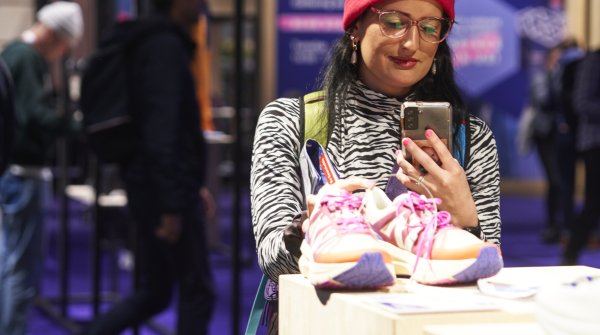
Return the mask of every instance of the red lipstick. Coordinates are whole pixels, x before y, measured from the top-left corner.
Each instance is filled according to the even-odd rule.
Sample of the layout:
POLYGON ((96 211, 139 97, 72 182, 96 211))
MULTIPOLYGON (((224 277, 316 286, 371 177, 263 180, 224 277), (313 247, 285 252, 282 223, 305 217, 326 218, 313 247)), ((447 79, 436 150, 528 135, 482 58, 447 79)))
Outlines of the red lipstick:
POLYGON ((406 58, 389 56, 390 60, 393 62, 399 67, 403 69, 410 69, 416 66, 418 62, 416 59, 412 58, 406 58))

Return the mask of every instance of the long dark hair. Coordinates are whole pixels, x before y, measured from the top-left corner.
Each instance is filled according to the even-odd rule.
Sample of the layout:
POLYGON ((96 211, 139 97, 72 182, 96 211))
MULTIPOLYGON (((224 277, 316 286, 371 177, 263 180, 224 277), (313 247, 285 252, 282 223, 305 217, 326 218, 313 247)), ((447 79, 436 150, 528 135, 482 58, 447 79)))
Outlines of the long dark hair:
MULTIPOLYGON (((412 94, 413 100, 426 101, 447 101, 453 106, 454 142, 458 144, 459 128, 467 118, 464 102, 455 79, 450 48, 445 40, 439 44, 436 56, 436 74, 434 75, 429 71, 425 77, 415 85, 412 94)), ((328 120, 328 135, 332 133, 335 121, 338 117, 339 111, 343 107, 346 100, 349 86, 358 78, 358 66, 351 64, 350 60, 352 52, 350 33, 351 28, 335 44, 330 55, 330 60, 324 69, 322 76, 321 87, 325 94, 325 103, 328 120)))

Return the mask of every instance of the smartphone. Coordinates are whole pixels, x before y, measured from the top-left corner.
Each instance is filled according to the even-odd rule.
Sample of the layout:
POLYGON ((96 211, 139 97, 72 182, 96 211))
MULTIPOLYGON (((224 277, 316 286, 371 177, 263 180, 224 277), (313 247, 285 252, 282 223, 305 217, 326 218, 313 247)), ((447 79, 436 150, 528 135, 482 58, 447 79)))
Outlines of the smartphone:
MULTIPOLYGON (((401 130, 402 138, 406 137, 410 138, 435 160, 439 165, 441 163, 435 152, 431 147, 425 136, 426 129, 432 129, 452 153, 452 106, 447 102, 433 102, 411 101, 405 101, 401 107, 401 130)), ((403 147, 403 152, 406 159, 414 165, 418 165, 407 150, 403 147)))

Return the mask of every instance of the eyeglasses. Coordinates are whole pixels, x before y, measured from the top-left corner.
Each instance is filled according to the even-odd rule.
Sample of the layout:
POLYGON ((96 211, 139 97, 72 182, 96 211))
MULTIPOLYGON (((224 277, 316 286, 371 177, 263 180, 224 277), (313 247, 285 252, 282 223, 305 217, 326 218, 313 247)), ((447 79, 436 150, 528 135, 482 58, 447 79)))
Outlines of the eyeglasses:
POLYGON ((454 21, 443 18, 435 17, 426 17, 419 20, 413 20, 408 16, 402 13, 395 11, 383 11, 373 7, 369 8, 373 13, 378 14, 379 20, 379 25, 382 33, 386 36, 392 38, 401 38, 408 32, 413 25, 417 26, 421 39, 430 43, 440 43, 446 39, 454 21))

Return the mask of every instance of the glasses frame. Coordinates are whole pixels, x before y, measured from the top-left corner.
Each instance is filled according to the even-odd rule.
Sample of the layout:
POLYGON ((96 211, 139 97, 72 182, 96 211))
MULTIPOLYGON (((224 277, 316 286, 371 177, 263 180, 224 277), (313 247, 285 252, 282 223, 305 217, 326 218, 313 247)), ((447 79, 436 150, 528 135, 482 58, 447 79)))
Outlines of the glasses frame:
POLYGON ((450 32, 455 21, 440 17, 436 17, 432 16, 430 17, 426 17, 416 20, 411 19, 408 15, 401 13, 397 11, 389 10, 381 10, 374 7, 370 7, 370 11, 378 15, 378 22, 381 33, 386 37, 395 39, 404 37, 409 31, 413 26, 417 26, 419 36, 423 41, 434 44, 438 44, 444 41, 448 36, 450 32), (410 25, 402 35, 396 36, 390 36, 385 33, 383 26, 382 19, 382 15, 391 13, 399 14, 405 16, 409 19, 410 25), (419 23, 424 20, 428 20, 429 19, 435 19, 447 22, 448 24, 448 28, 445 34, 439 41, 435 42, 429 41, 423 38, 421 29, 419 29, 419 23))

